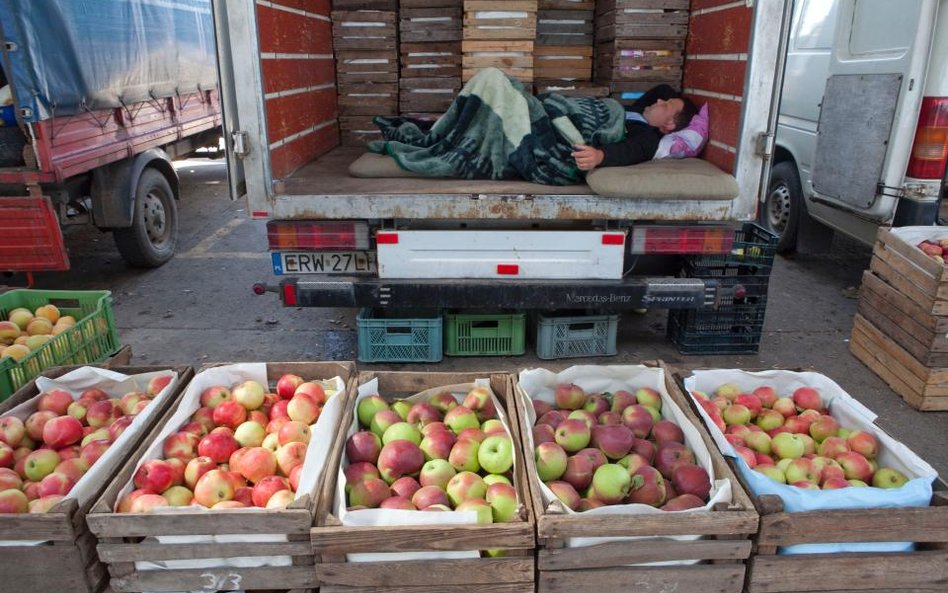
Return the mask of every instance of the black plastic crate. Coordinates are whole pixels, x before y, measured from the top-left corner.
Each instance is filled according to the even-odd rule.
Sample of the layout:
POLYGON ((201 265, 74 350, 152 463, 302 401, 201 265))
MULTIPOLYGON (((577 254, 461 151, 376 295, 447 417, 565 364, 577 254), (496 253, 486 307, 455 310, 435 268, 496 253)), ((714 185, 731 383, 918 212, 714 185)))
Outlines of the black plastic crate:
POLYGON ((742 276, 769 276, 772 269, 779 237, 755 223, 743 223, 741 230, 735 231, 735 239, 731 251, 725 254, 698 255, 690 258, 685 266, 686 276, 700 278, 742 276))
POLYGON ((715 302, 710 308, 719 309, 731 306, 765 306, 769 285, 769 276, 732 276, 728 277, 718 277, 706 279, 706 284, 711 285, 712 283, 717 287, 715 302))
POLYGON ((667 335, 682 354, 753 354, 758 352, 762 333, 766 308, 766 296, 756 298, 757 304, 738 304, 719 307, 718 309, 693 309, 673 310, 669 312, 667 335))

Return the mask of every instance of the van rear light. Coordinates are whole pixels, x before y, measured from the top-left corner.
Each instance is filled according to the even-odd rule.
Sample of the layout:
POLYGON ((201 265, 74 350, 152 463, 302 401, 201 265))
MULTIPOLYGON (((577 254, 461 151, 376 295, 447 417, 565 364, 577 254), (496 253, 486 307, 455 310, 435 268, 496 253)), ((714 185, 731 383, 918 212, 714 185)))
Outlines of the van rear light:
POLYGON ((296 284, 294 283, 288 282, 281 285, 282 293, 282 299, 285 306, 296 306, 297 304, 296 284))
POLYGON ((700 254, 729 253, 733 245, 734 239, 734 230, 728 227, 710 226, 689 227, 685 226, 638 226, 633 228, 630 252, 634 254, 700 254))
POLYGON ((941 179, 945 176, 946 161, 948 161, 948 97, 923 97, 915 137, 908 165, 905 176, 920 179, 941 179))
POLYGON ((269 249, 273 251, 300 250, 367 250, 369 246, 369 238, 367 223, 360 222, 268 221, 267 228, 269 249))

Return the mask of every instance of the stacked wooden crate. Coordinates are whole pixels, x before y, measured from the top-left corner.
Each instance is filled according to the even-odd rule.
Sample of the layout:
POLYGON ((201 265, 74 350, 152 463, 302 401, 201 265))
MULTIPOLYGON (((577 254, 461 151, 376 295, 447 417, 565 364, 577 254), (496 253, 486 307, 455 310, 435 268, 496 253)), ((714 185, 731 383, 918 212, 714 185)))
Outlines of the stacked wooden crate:
POLYGON ((598 0, 596 4, 595 23, 596 60, 595 65, 595 81, 610 86, 612 97, 629 104, 641 93, 661 83, 666 83, 677 89, 681 88, 684 46, 689 20, 689 0, 598 0))
POLYGON ((437 117, 447 109, 461 87, 461 57, 462 7, 461 0, 401 0, 399 11, 399 51, 401 62, 401 76, 399 82, 399 109, 401 114, 421 118, 437 117))
POLYGON ((462 47, 463 81, 467 81, 483 68, 497 67, 527 85, 532 85, 534 78, 534 46, 537 29, 538 0, 464 0, 464 13, 462 47))
POLYGON ((948 268, 945 264, 922 252, 916 245, 920 237, 936 238, 948 235, 935 227, 908 227, 900 229, 880 229, 874 249, 869 271, 864 273, 849 351, 878 375, 911 406, 919 410, 948 410, 948 277, 948 268))
POLYGON ((360 145, 367 141, 381 138, 380 132, 372 122, 372 116, 393 116, 398 114, 398 84, 397 7, 396 0, 375 0, 371 2, 348 0, 336 0, 331 14, 336 65, 339 119, 342 145, 360 145))
POLYGON ((586 94, 595 94, 592 83, 594 0, 539 0, 537 35, 534 51, 534 70, 537 92, 556 91, 577 91, 586 94))

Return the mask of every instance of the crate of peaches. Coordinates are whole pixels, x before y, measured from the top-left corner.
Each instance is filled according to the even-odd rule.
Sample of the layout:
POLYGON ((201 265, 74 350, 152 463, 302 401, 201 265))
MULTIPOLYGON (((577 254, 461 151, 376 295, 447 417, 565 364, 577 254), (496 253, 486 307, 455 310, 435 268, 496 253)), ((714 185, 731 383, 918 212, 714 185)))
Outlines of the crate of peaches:
POLYGON ((480 587, 508 590, 532 590, 534 581, 534 528, 514 412, 510 407, 512 383, 509 373, 365 372, 360 373, 355 401, 344 427, 344 438, 338 441, 336 480, 325 482, 323 499, 333 502, 324 509, 312 534, 321 591, 346 591, 355 586, 376 591, 467 591, 480 587))
POLYGON ((694 371, 682 381, 722 452, 732 461, 761 515, 756 554, 750 567, 749 592, 798 590, 781 576, 809 561, 808 576, 827 590, 864 590, 852 584, 865 581, 864 567, 871 566, 878 577, 866 590, 894 590, 907 586, 897 575, 909 573, 920 591, 937 584, 938 577, 925 568, 948 542, 948 491, 931 466, 875 424, 876 415, 825 376, 818 373, 775 370, 757 372, 715 369, 694 371), (863 560, 851 563, 852 553, 861 553, 863 560))
POLYGON ((346 402, 346 383, 352 372, 352 363, 320 363, 240 363, 208 367, 197 373, 159 433, 139 448, 92 509, 88 519, 91 531, 99 538, 99 555, 110 567, 112 590, 120 591, 203 589, 211 583, 215 589, 312 587, 316 579, 308 539, 317 504, 316 493, 346 402))
POLYGON ((521 370, 518 383, 524 447, 537 515, 539 591, 584 590, 594 581, 598 590, 627 590, 647 582, 663 583, 680 591, 741 591, 752 535, 757 529, 757 513, 718 452, 663 367, 636 365, 579 365, 556 372, 544 369, 521 370))
POLYGON ((112 371, 90 366, 71 369, 49 369, 19 390, 15 398, 19 403, 0 416, 0 543, 3 547, 0 564, 6 583, 16 589, 90 592, 99 590, 107 578, 106 568, 94 554, 95 539, 86 527, 85 515, 134 449, 145 440, 167 410, 171 409, 193 373, 190 367, 123 367, 112 371))

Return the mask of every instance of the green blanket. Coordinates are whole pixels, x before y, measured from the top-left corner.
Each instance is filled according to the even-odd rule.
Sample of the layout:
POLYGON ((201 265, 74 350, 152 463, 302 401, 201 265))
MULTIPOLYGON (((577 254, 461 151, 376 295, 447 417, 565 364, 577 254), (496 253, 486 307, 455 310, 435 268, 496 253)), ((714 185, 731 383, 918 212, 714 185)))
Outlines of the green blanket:
POLYGON ((421 121, 397 117, 376 117, 374 121, 380 128, 385 140, 370 142, 369 151, 392 156, 403 169, 428 176, 473 179, 523 179, 540 184, 563 185, 581 182, 584 176, 570 155, 573 143, 597 145, 621 141, 625 135, 623 107, 616 100, 584 97, 566 97, 553 93, 536 97, 525 91, 522 84, 494 67, 480 72, 467 83, 444 115, 427 128, 421 121))

